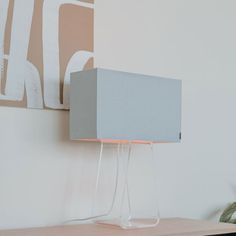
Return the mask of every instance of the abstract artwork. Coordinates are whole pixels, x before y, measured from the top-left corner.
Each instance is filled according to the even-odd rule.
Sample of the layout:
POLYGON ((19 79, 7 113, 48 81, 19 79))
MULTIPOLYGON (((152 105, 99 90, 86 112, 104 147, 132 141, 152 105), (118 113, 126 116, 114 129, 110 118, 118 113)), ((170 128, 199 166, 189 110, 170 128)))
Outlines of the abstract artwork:
POLYGON ((92 68, 93 66, 93 54, 94 0, 0 0, 0 106, 8 106, 34 108, 43 109, 69 109, 69 99, 70 77, 71 72, 92 68))

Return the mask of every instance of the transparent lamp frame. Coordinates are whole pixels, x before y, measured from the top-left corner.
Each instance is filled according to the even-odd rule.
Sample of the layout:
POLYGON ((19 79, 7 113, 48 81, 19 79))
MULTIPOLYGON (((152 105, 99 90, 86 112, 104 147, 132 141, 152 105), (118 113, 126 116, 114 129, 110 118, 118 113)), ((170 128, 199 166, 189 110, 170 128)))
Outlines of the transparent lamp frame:
POLYGON ((154 162, 155 164, 155 155, 154 151, 153 142, 143 141, 126 141, 118 140, 120 141, 106 140, 79 140, 81 141, 100 141, 100 147, 99 158, 97 168, 95 187, 93 199, 93 204, 91 212, 91 216, 86 218, 76 218, 65 221, 64 224, 74 223, 78 223, 92 220, 94 223, 107 225, 110 226, 117 226, 123 229, 127 229, 144 228, 153 227, 157 226, 160 220, 160 216, 158 203, 158 199, 156 197, 155 208, 155 215, 152 216, 152 218, 135 218, 133 213, 132 202, 130 198, 129 173, 130 162, 132 154, 133 145, 138 144, 148 145, 150 149, 151 153, 151 157, 152 163, 151 163, 153 170, 153 179, 155 184, 154 189, 157 191, 158 186, 157 181, 157 177, 154 162), (117 149, 116 154, 116 166, 115 181, 115 185, 110 206, 106 212, 97 214, 94 213, 97 202, 97 196, 101 173, 101 169, 103 157, 104 147, 105 144, 115 144, 117 149), (119 173, 122 167, 120 163, 121 163, 122 154, 124 154, 126 148, 128 151, 125 163, 123 166, 123 170, 124 180, 122 184, 122 191, 119 209, 119 214, 114 218, 109 218, 115 206, 115 203, 118 196, 117 191, 118 191, 119 173), (128 214, 123 214, 122 211, 125 206, 128 214), (126 207, 125 205, 125 201, 127 202, 126 207))

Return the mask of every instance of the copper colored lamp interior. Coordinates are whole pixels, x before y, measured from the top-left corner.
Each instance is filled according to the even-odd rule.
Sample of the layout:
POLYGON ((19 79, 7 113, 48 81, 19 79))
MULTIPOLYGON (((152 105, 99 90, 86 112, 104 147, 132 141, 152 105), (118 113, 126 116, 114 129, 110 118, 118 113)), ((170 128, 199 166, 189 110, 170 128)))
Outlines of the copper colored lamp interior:
POLYGON ((152 141, 136 140, 123 140, 107 139, 79 139, 79 141, 90 142, 97 142, 104 143, 121 144, 131 144, 129 143, 136 144, 143 144, 160 143, 169 143, 167 142, 162 142, 152 141))

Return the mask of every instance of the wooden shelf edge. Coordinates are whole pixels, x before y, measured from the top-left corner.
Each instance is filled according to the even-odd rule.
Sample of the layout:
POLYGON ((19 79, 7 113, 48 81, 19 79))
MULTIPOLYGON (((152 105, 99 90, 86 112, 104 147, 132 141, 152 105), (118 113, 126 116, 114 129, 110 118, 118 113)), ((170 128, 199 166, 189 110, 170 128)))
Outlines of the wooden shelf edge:
POLYGON ((119 228, 93 224, 69 225, 65 225, 50 227, 35 228, 15 230, 8 230, 0 231, 0 236, 81 236, 134 236, 195 236, 212 235, 232 233, 236 233, 236 225, 221 223, 215 223, 207 221, 199 220, 176 218, 171 218, 167 219, 162 219, 157 227, 151 228, 131 230, 123 230, 119 228))

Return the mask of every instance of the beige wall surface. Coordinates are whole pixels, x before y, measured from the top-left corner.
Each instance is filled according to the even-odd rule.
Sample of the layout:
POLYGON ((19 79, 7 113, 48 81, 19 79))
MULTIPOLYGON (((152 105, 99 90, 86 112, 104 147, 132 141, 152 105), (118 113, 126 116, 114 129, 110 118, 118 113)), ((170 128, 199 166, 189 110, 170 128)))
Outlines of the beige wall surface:
MULTIPOLYGON (((236 198, 236 186, 235 171, 236 159, 235 138, 236 128, 235 124, 236 116, 235 106, 236 96, 236 28, 235 0, 150 0, 146 1, 132 0, 97 0, 95 4, 95 66, 180 79, 183 81, 183 114, 182 127, 183 139, 181 144, 155 144, 157 160, 156 170, 159 178, 159 196, 160 212, 162 217, 184 217, 217 220, 221 210, 236 198)), ((89 214, 95 171, 99 149, 99 145, 73 142, 69 141, 68 126, 68 111, 35 110, 0 107, 0 229, 53 225, 75 216, 82 217, 89 214)), ((142 182, 142 162, 136 165, 137 181, 142 182)), ((107 173, 111 168, 112 163, 106 158, 107 173)), ((143 146, 136 150, 141 156, 143 146)))

